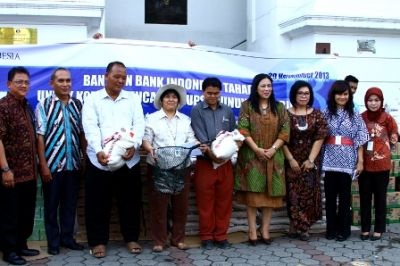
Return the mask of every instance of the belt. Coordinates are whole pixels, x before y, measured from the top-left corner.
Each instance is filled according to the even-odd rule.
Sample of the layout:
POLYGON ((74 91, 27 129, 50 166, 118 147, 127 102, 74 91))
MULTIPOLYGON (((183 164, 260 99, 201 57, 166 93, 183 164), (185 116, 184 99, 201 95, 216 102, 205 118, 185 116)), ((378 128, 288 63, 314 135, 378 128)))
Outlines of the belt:
POLYGON ((349 138, 342 136, 328 136, 325 141, 325 144, 339 145, 343 145, 352 146, 354 141, 349 138))

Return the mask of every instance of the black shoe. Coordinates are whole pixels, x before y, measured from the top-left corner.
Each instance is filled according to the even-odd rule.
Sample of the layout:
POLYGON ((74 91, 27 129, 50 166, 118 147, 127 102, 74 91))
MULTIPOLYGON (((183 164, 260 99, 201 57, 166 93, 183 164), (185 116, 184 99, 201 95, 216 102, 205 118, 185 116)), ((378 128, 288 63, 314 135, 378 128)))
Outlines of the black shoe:
POLYGON ((231 245, 227 240, 224 240, 220 241, 215 241, 215 243, 216 247, 217 247, 221 249, 226 249, 231 247, 231 245))
POLYGON ((295 239, 299 238, 300 234, 297 232, 290 232, 287 234, 289 238, 295 239))
POLYGON ((17 252, 18 255, 23 256, 36 256, 40 254, 40 251, 36 250, 37 249, 33 249, 25 248, 27 249, 22 249, 17 252))
POLYGON ((67 248, 71 250, 83 250, 84 248, 84 246, 74 241, 68 244, 65 243, 61 244, 61 246, 67 248))
POLYGON ((348 239, 346 238, 348 237, 346 237, 342 235, 338 234, 336 237, 336 241, 342 242, 348 239))
POLYGON ((3 260, 7 262, 12 265, 24 265, 26 264, 26 260, 20 256, 15 253, 16 252, 12 252, 8 254, 3 256, 3 260))
POLYGON ((327 240, 331 240, 335 239, 336 235, 335 237, 335 234, 330 233, 326 233, 325 237, 327 240))
POLYGON ((209 250, 213 249, 214 245, 213 246, 213 241, 211 240, 202 240, 201 243, 201 248, 204 249, 209 250))
POLYGON ((60 252, 58 248, 48 248, 48 254, 53 255, 58 255, 60 252))
POLYGON ((382 235, 381 233, 380 235, 376 236, 378 235, 371 235, 370 240, 372 241, 376 241, 381 239, 382 235))
POLYGON ((248 241, 249 245, 253 246, 257 246, 258 239, 257 241, 257 239, 253 240, 249 238, 248 241))
POLYGON ((360 238, 362 241, 368 240, 370 236, 369 235, 369 234, 364 235, 362 234, 361 233, 360 238))
POLYGON ((261 241, 262 242, 266 245, 271 245, 272 241, 272 239, 270 238, 263 238, 262 236, 261 241))

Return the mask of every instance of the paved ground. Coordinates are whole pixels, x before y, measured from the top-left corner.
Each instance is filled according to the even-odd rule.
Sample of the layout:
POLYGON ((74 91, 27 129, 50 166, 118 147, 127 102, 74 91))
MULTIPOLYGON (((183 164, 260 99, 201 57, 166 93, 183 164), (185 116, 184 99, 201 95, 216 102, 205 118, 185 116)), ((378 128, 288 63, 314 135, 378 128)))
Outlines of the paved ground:
MULTIPOLYGON (((393 224, 388 227, 390 232, 386 233, 381 241, 360 241, 359 236, 359 231, 354 230, 351 237, 342 243, 332 240, 326 240, 323 233, 313 234, 309 242, 291 239, 285 236, 274 238, 274 242, 269 246, 260 243, 255 247, 250 246, 246 243, 233 244, 231 248, 224 250, 219 249, 205 250, 198 248, 193 248, 186 251, 181 251, 175 248, 170 248, 161 253, 156 254, 151 252, 151 241, 145 241, 141 242, 144 248, 143 254, 133 255, 128 253, 122 242, 111 242, 108 246, 108 256, 102 259, 96 259, 91 256, 87 249, 83 251, 71 251, 63 249, 60 255, 48 257, 30 262, 30 265, 101 265, 105 266, 120 265, 214 265, 222 266, 227 265, 343 265, 400 265, 400 224, 393 224)), ((2 260, 0 266, 6 265, 2 260)))

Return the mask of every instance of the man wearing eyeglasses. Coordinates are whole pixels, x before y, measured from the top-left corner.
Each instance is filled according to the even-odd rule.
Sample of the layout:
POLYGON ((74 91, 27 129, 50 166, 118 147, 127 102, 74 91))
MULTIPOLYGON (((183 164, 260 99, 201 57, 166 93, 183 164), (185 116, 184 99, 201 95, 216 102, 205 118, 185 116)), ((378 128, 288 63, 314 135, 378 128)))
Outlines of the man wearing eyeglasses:
POLYGON ((36 198, 36 185, 37 169, 36 160, 36 137, 34 129, 34 116, 31 108, 26 99, 30 84, 30 75, 27 69, 23 67, 13 67, 8 73, 8 78, 7 85, 9 90, 6 96, 0 100, 0 161, 1 173, 0 196, 0 246, 3 253, 3 259, 10 264, 15 265, 24 265, 27 261, 21 256, 34 256, 39 254, 38 250, 28 248, 27 241, 33 230, 36 198))

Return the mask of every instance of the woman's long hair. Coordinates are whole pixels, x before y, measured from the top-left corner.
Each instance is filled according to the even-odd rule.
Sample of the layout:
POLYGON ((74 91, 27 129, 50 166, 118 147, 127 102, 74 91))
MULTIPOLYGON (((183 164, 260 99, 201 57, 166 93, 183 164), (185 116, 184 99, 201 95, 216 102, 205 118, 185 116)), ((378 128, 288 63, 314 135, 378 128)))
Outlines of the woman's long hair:
MULTIPOLYGON (((273 86, 273 82, 272 78, 268 75, 263 73, 259 74, 258 74, 253 78, 251 87, 251 91, 248 100, 254 111, 260 114, 261 114, 260 108, 259 107, 260 97, 257 90, 260 82, 264 79, 266 78, 270 80, 272 87, 273 86)), ((275 99, 273 87, 272 88, 271 93, 271 94, 268 100, 269 101, 269 105, 272 113, 275 115, 277 114, 277 103, 275 99)))
POLYGON ((346 81, 342 80, 336 80, 332 85, 330 89, 328 94, 327 105, 328 111, 329 109, 330 116, 335 115, 337 115, 337 104, 335 100, 335 95, 344 93, 344 92, 348 91, 349 95, 349 98, 345 106, 344 105, 344 110, 348 113, 350 117, 353 117, 354 113, 354 109, 353 96, 351 92, 350 87, 346 81))

